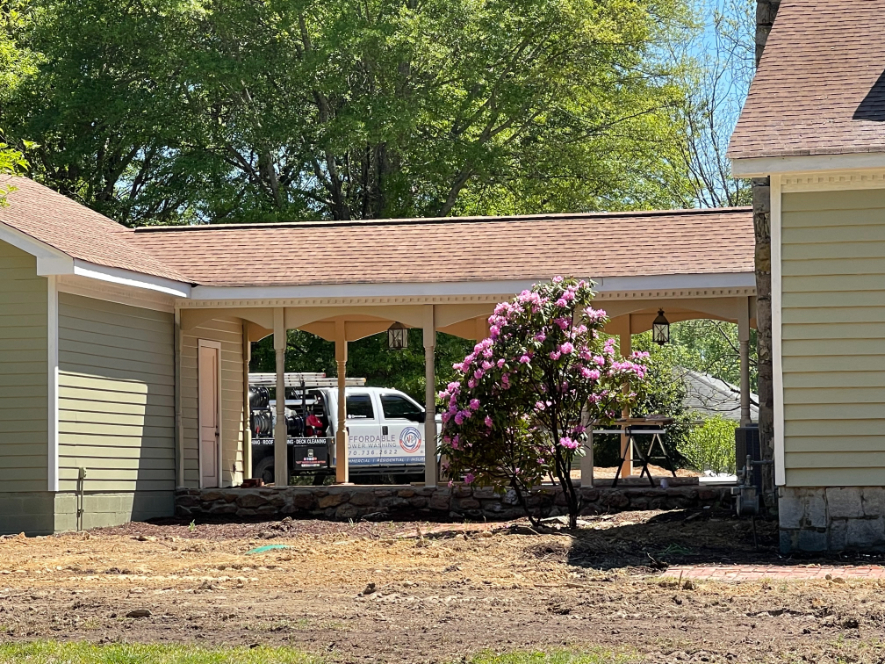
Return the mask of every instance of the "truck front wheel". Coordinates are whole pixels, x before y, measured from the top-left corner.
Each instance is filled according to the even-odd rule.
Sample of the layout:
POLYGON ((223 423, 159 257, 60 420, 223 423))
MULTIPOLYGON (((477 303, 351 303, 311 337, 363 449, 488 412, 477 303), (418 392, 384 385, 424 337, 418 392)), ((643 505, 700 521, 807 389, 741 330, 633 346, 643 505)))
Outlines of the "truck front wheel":
POLYGON ((275 478, 275 474, 274 457, 266 457, 259 462, 256 467, 254 473, 254 477, 262 479, 266 485, 274 482, 275 478))

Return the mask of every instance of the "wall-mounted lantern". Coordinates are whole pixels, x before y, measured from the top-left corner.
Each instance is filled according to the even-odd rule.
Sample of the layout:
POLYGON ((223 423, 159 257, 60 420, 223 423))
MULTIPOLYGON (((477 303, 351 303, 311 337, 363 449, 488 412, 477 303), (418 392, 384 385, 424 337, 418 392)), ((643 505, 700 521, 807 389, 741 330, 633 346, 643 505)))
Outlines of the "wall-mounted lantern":
POLYGON ((670 323, 664 315, 664 311, 662 309, 658 311, 658 315, 654 320, 652 326, 652 340, 660 346, 667 344, 670 340, 670 323))
POLYGON ((388 348, 391 350, 402 350, 408 347, 408 330, 405 326, 398 322, 394 322, 388 329, 388 348))

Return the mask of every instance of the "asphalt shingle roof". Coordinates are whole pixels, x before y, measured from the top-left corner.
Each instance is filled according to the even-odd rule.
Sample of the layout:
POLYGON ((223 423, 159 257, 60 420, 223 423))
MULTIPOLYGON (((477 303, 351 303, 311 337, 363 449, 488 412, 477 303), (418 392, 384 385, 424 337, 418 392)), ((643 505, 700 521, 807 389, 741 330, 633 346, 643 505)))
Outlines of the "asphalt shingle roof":
POLYGON ((0 222, 17 230, 76 259, 101 266, 122 269, 183 282, 190 281, 186 276, 131 242, 134 232, 118 223, 44 186, 24 177, 2 178, 3 188, 16 187, 7 197, 8 206, 0 207, 0 222))
POLYGON ((382 283, 418 283, 546 279, 558 274, 597 278, 610 277, 753 272, 754 247, 752 210, 748 208, 646 212, 334 222, 300 222, 266 225, 232 225, 126 228, 28 179, 16 178, 8 207, 0 208, 0 221, 83 261, 200 285, 223 286, 262 286, 382 283))
POLYGON ((730 143, 728 156, 733 159, 885 152, 885 0, 783 0, 767 42, 759 67, 730 143))

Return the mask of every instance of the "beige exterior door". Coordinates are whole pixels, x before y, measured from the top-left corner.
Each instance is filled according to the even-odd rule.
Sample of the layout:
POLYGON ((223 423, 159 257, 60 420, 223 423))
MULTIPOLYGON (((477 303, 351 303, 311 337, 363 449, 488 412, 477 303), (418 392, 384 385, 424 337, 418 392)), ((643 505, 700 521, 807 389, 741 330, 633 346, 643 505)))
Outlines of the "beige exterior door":
POLYGON ((201 340, 199 347, 198 369, 199 375, 199 425, 200 437, 199 458, 201 487, 220 487, 220 450, 221 432, 219 371, 220 367, 220 344, 201 340))

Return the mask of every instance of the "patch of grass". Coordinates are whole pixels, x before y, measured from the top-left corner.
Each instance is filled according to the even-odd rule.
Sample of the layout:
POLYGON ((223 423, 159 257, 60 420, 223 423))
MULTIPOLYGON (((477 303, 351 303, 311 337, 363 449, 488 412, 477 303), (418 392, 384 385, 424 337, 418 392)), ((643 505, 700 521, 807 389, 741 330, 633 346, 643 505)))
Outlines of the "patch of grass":
POLYGON ((475 656, 469 660, 470 664, 627 664, 638 663, 640 659, 639 655, 632 651, 617 651, 601 648, 591 648, 583 651, 569 651, 561 650, 549 652, 519 652, 503 654, 495 654, 491 652, 485 652, 475 656))
POLYGON ((321 664, 322 660, 299 650, 288 648, 257 647, 252 649, 244 647, 210 648, 173 645, 123 644, 98 645, 84 642, 61 643, 50 641, 0 644, 0 664, 247 664, 321 664))
POLYGON ((681 556, 693 554, 694 550, 677 543, 672 543, 659 552, 661 556, 670 556, 677 555, 681 556))

